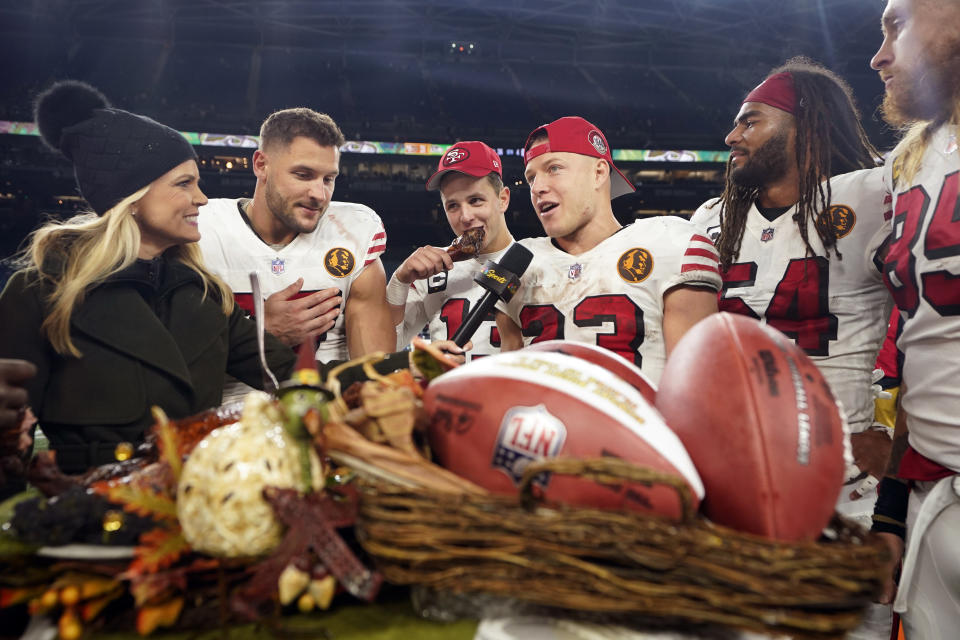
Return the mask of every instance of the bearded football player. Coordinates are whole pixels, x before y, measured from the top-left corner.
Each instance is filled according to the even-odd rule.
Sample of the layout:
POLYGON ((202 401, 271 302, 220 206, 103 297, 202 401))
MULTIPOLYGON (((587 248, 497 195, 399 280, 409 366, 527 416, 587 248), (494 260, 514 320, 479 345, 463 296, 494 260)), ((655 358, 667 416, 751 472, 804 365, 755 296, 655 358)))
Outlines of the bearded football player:
MULTIPOLYGON (((838 487, 838 510, 869 528, 876 491, 891 444, 891 429, 874 421, 873 372, 877 354, 885 336, 891 300, 871 255, 883 239, 884 214, 889 208, 877 152, 866 137, 848 85, 835 74, 807 59, 797 58, 774 70, 746 96, 725 140, 731 151, 723 195, 702 205, 691 220, 718 245, 723 283, 719 309, 760 319, 794 340, 817 364, 843 408, 849 426, 856 468, 850 470, 847 487, 838 487)), ((880 638, 889 634, 889 610, 872 611, 867 624, 874 629, 860 629, 856 638, 880 638)))
POLYGON ((297 345, 308 337, 319 338, 317 361, 341 360, 377 351, 393 351, 395 339, 385 299, 386 277, 380 259, 386 245, 386 235, 379 215, 364 205, 333 201, 343 135, 331 117, 305 108, 280 110, 267 118, 261 128, 261 145, 252 158, 257 182, 252 199, 213 199, 200 212, 201 248, 208 266, 231 286, 241 307, 253 311, 249 272, 259 271, 265 299, 266 329, 288 344, 297 345))
MULTIPOLYGON (((887 199, 876 152, 864 133, 848 86, 839 77, 811 61, 796 58, 774 71, 745 98, 726 141, 731 150, 725 188, 721 197, 703 204, 692 220, 717 243, 724 282, 719 309, 761 319, 793 339, 819 366, 843 406, 853 435, 854 456, 865 472, 882 476, 883 459, 890 446, 889 429, 873 425, 874 408, 871 374, 885 333, 890 301, 870 251, 881 241, 887 199)), ((872 502, 867 498, 845 512, 862 517, 868 526, 872 502)))
MULTIPOLYGON (((903 354, 900 418, 895 435, 893 451, 874 514, 874 528, 888 542, 896 562, 903 555, 903 567, 893 609, 901 614, 907 638, 954 638, 960 625, 960 546, 956 543, 960 524, 960 336, 960 153, 960 3, 956 0, 889 0, 882 18, 883 43, 871 62, 886 87, 882 114, 891 125, 904 128, 905 136, 887 158, 884 177, 894 198, 888 246, 880 253, 885 281, 901 311, 902 330, 897 344, 903 354)), ((882 599, 894 599, 892 575, 882 599)))

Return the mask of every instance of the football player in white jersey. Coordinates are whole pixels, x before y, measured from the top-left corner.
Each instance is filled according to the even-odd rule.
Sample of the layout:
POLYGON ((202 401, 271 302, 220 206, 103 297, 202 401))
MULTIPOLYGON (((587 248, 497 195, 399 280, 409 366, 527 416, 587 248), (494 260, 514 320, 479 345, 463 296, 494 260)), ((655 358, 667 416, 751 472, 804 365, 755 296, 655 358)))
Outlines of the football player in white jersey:
MULTIPOLYGON (((874 423, 873 369, 886 332, 891 300, 871 255, 882 241, 889 202, 878 163, 879 154, 866 138, 848 85, 836 75, 807 59, 794 59, 769 73, 766 79, 745 97, 726 141, 731 150, 724 193, 700 207, 691 220, 718 244, 723 282, 719 309, 758 318, 787 335, 815 361, 841 404, 851 430, 854 459, 863 478, 853 469, 848 485, 838 488, 838 510, 869 528, 879 480, 891 445, 890 428, 874 423)), ((891 614, 888 607, 875 607, 852 637, 881 639, 889 636, 891 614)))
MULTIPOLYGON (((880 252, 885 280, 901 312, 902 328, 897 347, 903 352, 901 410, 887 476, 883 481, 874 519, 898 560, 904 548, 899 536, 906 524, 906 551, 894 609, 901 613, 907 638, 955 638, 960 624, 960 386, 960 161, 960 73, 960 0, 888 0, 882 19, 883 44, 870 62, 885 84, 883 115, 891 125, 906 128, 906 135, 888 157, 885 176, 893 194, 893 210, 888 247, 880 252)), ((885 597, 890 600, 894 592, 891 579, 885 597)))
POLYGON ((395 335, 385 298, 386 277, 379 257, 385 248, 386 236, 380 217, 366 206, 332 201, 344 136, 330 117, 302 107, 274 112, 261 126, 261 145, 252 158, 257 182, 252 199, 213 199, 200 212, 201 247, 207 265, 230 285, 240 306, 253 310, 249 272, 258 270, 265 297, 265 328, 285 342, 294 346, 311 337, 320 339, 316 358, 322 362, 351 358, 377 351, 394 351, 395 335))
POLYGON ((688 328, 717 309, 717 292, 721 284, 715 247, 687 221, 673 216, 640 220, 622 228, 612 213, 611 199, 634 190, 633 186, 614 165, 608 143, 598 128, 580 117, 565 117, 533 130, 525 145, 525 176, 530 187, 531 203, 548 237, 520 240, 535 255, 516 295, 507 305, 499 305, 497 319, 503 350, 515 349, 534 342, 564 338, 606 347, 637 365, 654 383, 658 382, 668 353, 688 328))
MULTIPOLYGON (((478 253, 467 259, 454 262, 446 248, 429 246, 420 247, 399 266, 392 276, 387 288, 387 295, 398 330, 398 348, 402 348, 428 324, 431 341, 451 340, 464 319, 486 290, 472 280, 487 260, 497 260, 514 241, 504 219, 510 198, 510 190, 503 185, 501 160, 495 151, 481 141, 466 141, 453 144, 440 159, 436 172, 427 180, 426 189, 440 192, 442 204, 452 231, 458 236, 471 229, 483 229, 483 240, 478 253)), ((466 354, 466 360, 500 352, 500 341, 493 312, 489 319, 481 324, 471 339, 472 347, 466 354)))
MULTIPOLYGON (((853 433, 854 459, 877 479, 868 482, 867 489, 879 479, 891 444, 889 429, 873 425, 874 405, 871 376, 886 330, 891 301, 870 251, 882 241, 884 217, 889 207, 877 153, 862 130, 849 87, 838 76, 808 60, 795 58, 770 73, 765 80, 746 96, 726 141, 731 150, 723 196, 703 204, 691 220, 717 243, 724 282, 719 309, 759 318, 792 338, 818 365, 842 405, 853 433)), ((841 511, 870 525, 873 492, 853 505, 845 494, 841 511)))

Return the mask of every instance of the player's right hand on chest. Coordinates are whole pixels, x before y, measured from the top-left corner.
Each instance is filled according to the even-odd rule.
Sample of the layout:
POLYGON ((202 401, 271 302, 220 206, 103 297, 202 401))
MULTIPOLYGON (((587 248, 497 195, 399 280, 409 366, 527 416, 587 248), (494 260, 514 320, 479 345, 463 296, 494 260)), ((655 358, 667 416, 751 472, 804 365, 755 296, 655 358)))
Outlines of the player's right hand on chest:
POLYGON ((335 287, 308 293, 302 291, 304 279, 300 278, 289 286, 269 296, 265 302, 265 328, 287 345, 294 346, 301 344, 307 337, 315 337, 331 329, 341 311, 342 301, 341 291, 335 287))

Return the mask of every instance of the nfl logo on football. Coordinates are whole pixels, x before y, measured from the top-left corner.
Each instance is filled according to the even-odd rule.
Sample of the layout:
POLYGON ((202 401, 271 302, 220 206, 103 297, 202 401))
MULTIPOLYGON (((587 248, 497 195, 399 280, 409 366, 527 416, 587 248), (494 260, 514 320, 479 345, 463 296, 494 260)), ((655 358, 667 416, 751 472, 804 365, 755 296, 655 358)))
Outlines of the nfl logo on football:
MULTIPOLYGON (((533 461, 558 456, 566 438, 566 429, 562 422, 547 411, 544 405, 533 407, 514 407, 504 415, 496 441, 492 463, 493 468, 501 470, 511 478, 515 485, 519 483, 527 466, 533 461)), ((549 473, 543 473, 536 477, 532 483, 544 489, 549 482, 549 473)))
POLYGON ((271 272, 275 275, 279 275, 284 273, 285 267, 285 263, 283 259, 279 258, 276 258, 271 261, 271 272))

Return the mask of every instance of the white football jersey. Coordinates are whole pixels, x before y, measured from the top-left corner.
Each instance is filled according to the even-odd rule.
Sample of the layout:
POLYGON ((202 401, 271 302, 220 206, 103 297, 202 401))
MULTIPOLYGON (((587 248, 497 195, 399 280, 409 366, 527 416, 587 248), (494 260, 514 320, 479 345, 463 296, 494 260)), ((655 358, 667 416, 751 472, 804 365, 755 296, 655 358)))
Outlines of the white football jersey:
MULTIPOLYGON (((290 285, 301 276, 304 280, 302 290, 296 297, 333 287, 341 289, 345 307, 352 283, 365 267, 379 258, 386 246, 386 235, 380 218, 372 209, 360 204, 331 202, 314 232, 299 234, 286 246, 276 250, 264 243, 241 217, 236 199, 213 199, 200 209, 199 224, 201 239, 199 243, 206 265, 226 282, 234 292, 236 303, 252 314, 253 304, 249 275, 251 271, 259 271, 262 293, 265 298, 290 285)), ((333 327, 321 336, 316 356, 320 362, 348 359, 343 313, 333 327)))
POLYGON ((885 177, 894 197, 889 248, 884 259, 884 279, 892 293, 903 318, 903 329, 897 344, 904 355, 902 378, 905 389, 901 403, 907 413, 910 445, 920 454, 956 472, 960 472, 960 214, 960 153, 957 141, 957 127, 943 126, 935 133, 928 144, 918 174, 909 182, 902 179, 899 156, 888 158, 885 177))
MULTIPOLYGON (((842 260, 831 251, 828 257, 812 224, 808 226, 808 237, 816 255, 809 256, 793 216, 796 206, 769 222, 753 205, 749 211, 737 261, 723 275, 720 310, 756 317, 790 337, 815 361, 843 406, 851 430, 858 433, 872 423, 874 402, 871 388, 871 373, 886 332, 891 302, 872 254, 883 237, 884 214, 890 209, 880 167, 835 176, 830 180, 832 217, 842 260)), ((705 234, 715 241, 720 229, 720 207, 715 199, 701 206, 691 220, 705 234)))
MULTIPOLYGON (((498 261, 506 249, 497 252, 478 255, 472 259, 456 262, 451 270, 439 273, 429 278, 417 280, 411 286, 405 308, 403 324, 398 327, 398 349, 405 348, 425 325, 429 326, 430 339, 434 341, 451 339, 486 290, 472 280, 488 260, 498 261)), ((500 353, 500 338, 495 321, 495 314, 492 310, 487 318, 481 323, 472 337, 473 349, 466 354, 467 360, 500 353)))
POLYGON ((594 344, 614 351, 636 365, 655 383, 659 382, 666 358, 662 327, 664 293, 679 285, 701 286, 716 290, 721 287, 716 250, 710 240, 697 232, 691 223, 678 217, 665 216, 635 221, 588 251, 575 256, 562 251, 546 236, 518 241, 534 253, 533 261, 522 278, 519 290, 508 305, 497 304, 522 330, 525 345, 553 339, 566 339, 594 344))

